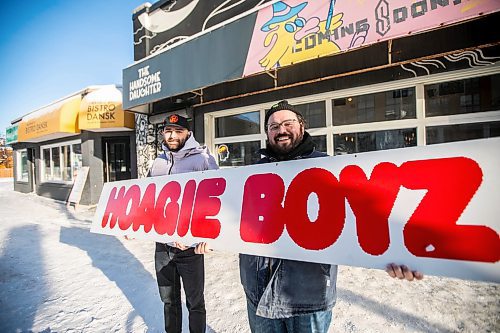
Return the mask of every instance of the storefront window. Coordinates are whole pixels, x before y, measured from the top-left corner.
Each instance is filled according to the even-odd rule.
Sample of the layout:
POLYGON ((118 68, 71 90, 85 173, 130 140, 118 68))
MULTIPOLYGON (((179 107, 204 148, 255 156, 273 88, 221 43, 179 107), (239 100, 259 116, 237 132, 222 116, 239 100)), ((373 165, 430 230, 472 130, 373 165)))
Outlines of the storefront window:
POLYGON ((61 173, 61 168, 60 147, 55 147, 51 149, 52 173, 52 179, 55 180, 62 180, 61 173))
POLYGON ((370 132, 352 133, 340 134, 334 135, 334 151, 335 155, 339 155, 391 149, 416 146, 416 129, 403 129, 379 131, 370 132))
POLYGON ((256 111, 257 112, 251 112, 234 115, 215 118, 215 126, 216 138, 232 136, 254 134, 260 134, 260 112, 256 111))
POLYGON ((500 122, 491 122, 489 123, 476 123, 429 127, 426 128, 426 136, 427 144, 433 144, 449 142, 460 141, 483 138, 496 137, 500 136, 500 122))
POLYGON ((490 76, 473 78, 456 81, 439 83, 425 86, 425 111, 427 117, 483 112, 500 110, 500 74, 490 76))
POLYGON ((404 119, 416 119, 416 107, 415 88, 408 88, 357 96, 341 98, 332 100, 333 122, 334 125, 344 125, 375 122, 404 119))
POLYGON ((83 162, 82 164, 82 159, 81 144, 73 144, 72 147, 72 171, 73 179, 75 179, 78 171, 81 169, 83 162))
POLYGON ((25 149, 17 151, 16 171, 16 175, 17 181, 22 181, 27 182, 29 181, 28 162, 27 150, 25 149))
POLYGON ((246 165, 253 164, 258 161, 261 157, 259 153, 260 145, 260 141, 250 141, 246 142, 239 142, 223 144, 216 145, 216 149, 218 156, 219 166, 241 166, 246 165))
POLYGON ((80 143, 74 144, 66 144, 68 143, 57 146, 45 147, 41 147, 42 165, 43 165, 41 175, 42 181, 55 181, 70 182, 74 180, 78 171, 82 165, 82 160, 81 147, 80 143))
POLYGON ((71 157, 70 148, 71 146, 67 145, 69 146, 65 146, 61 147, 62 159, 63 164, 62 165, 62 180, 65 181, 69 181, 72 179, 71 166, 71 157))
POLYGON ((296 105, 296 108, 301 112, 305 119, 307 124, 307 128, 317 128, 326 126, 326 108, 324 100, 319 102, 309 103, 304 104, 296 105))
MULTIPOLYGON (((390 88, 384 88, 385 84, 322 93, 303 97, 292 96, 288 99, 304 116, 317 150, 332 155, 358 153, 426 145, 483 138, 500 137, 500 72, 492 68, 486 72, 476 72, 473 68, 469 72, 462 72, 450 82, 450 73, 434 74, 413 79, 392 82, 390 88)), ((208 114, 211 120, 209 130, 205 131, 206 141, 215 152, 220 146, 219 159, 221 166, 249 165, 260 156, 255 151, 266 143, 266 132, 257 130, 263 126, 264 116, 268 109, 260 108, 260 125, 257 112, 251 112, 234 115, 239 109, 227 109, 208 114), (223 125, 241 122, 240 118, 250 114, 254 114, 253 130, 231 129, 223 129, 223 125), (252 155, 248 156, 250 150, 252 155)), ((262 103, 251 106, 246 110, 257 110, 262 103)))
MULTIPOLYGON (((297 110, 302 114, 307 124, 307 128, 317 128, 326 126, 326 110, 325 101, 318 102, 309 103, 294 105, 297 110)), ((267 113, 270 109, 266 109, 265 112, 267 113)))
POLYGON ((315 145, 316 150, 319 151, 327 153, 327 148, 326 135, 322 135, 320 136, 312 136, 312 139, 315 145))

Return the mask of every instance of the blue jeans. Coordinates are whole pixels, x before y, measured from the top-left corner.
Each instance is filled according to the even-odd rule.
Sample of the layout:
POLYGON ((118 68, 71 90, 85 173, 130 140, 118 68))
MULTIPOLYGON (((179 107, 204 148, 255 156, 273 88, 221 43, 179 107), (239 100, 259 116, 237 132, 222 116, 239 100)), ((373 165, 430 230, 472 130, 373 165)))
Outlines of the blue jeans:
POLYGON ((256 309, 251 303, 247 301, 247 308, 250 327, 252 333, 327 333, 332 319, 332 310, 316 312, 308 314, 279 319, 270 319, 256 315, 256 309))

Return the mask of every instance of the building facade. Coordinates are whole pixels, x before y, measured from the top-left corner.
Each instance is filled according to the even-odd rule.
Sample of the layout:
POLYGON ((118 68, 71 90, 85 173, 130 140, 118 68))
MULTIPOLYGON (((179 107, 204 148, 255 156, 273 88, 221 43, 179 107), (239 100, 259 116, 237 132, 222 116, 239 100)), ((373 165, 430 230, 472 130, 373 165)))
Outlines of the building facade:
POLYGON ((500 136, 500 31, 496 28, 500 15, 500 4, 494 0, 473 4, 466 1, 433 0, 412 2, 379 0, 368 3, 332 1, 290 1, 244 1, 244 6, 235 1, 188 2, 163 1, 138 7, 133 15, 134 27, 135 62, 123 70, 124 109, 140 113, 140 126, 136 127, 139 177, 144 176, 161 140, 161 121, 168 113, 181 112, 191 117, 196 138, 215 152, 220 166, 227 167, 251 164, 260 158, 258 150, 265 146, 264 113, 271 105, 283 99, 299 106, 305 116, 309 129, 318 149, 333 155, 426 145, 500 136))
POLYGON ((110 181, 137 178, 137 170, 135 153, 136 149, 134 114, 122 110, 122 93, 115 85, 107 86, 92 86, 63 98, 13 121, 9 130, 9 144, 14 148, 14 190, 25 193, 34 192, 39 195, 66 202, 74 189, 74 183, 81 171, 87 169, 76 204, 92 205, 97 203, 104 183, 110 181))

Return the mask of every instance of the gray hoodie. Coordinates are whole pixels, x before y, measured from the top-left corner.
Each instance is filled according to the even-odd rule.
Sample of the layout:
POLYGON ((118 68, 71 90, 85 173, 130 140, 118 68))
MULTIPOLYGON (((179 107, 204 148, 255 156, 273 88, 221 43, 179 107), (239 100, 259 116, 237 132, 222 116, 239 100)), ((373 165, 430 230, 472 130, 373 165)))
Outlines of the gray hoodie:
MULTIPOLYGON (((149 174, 152 177, 207 170, 210 169, 218 169, 215 159, 209 152, 208 148, 206 146, 202 146, 195 140, 192 132, 190 132, 189 137, 186 141, 184 146, 177 152, 170 151, 167 146, 163 143, 162 148, 164 152, 155 159, 150 169, 149 174)), ((168 245, 175 246, 174 242, 169 242, 168 245)), ((193 248, 196 244, 191 245, 193 248)))
POLYGON ((215 159, 209 152, 208 148, 205 146, 201 146, 194 138, 194 137, 191 131, 189 136, 183 147, 177 152, 170 151, 167 146, 163 143, 162 148, 164 152, 155 159, 149 172, 149 176, 159 176, 191 172, 213 169, 218 169, 215 159))

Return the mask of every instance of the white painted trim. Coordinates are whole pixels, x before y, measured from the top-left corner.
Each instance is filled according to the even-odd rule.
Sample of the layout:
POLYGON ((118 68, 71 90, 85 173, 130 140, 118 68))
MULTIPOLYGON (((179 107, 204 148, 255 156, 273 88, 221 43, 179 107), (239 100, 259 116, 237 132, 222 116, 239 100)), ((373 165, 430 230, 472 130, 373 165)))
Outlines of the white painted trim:
POLYGON ((263 136, 265 139, 265 135, 261 134, 251 134, 253 135, 248 135, 234 136, 219 138, 214 138, 213 141, 214 144, 233 143, 238 142, 257 141, 262 140, 263 136))
MULTIPOLYGON (((205 144, 214 155, 218 155, 215 151, 215 146, 213 142, 214 134, 214 130, 213 132, 212 127, 214 123, 214 117, 211 115, 206 113, 205 115, 204 113, 204 140, 205 144)), ((218 156, 216 156, 217 162, 218 160, 218 156)))
POLYGON ((366 132, 379 131, 401 129, 412 128, 416 128, 418 124, 414 118, 409 120, 396 120, 384 122, 368 123, 354 124, 350 125, 338 126, 333 127, 333 134, 353 133, 366 132))
POLYGON ((426 127, 430 126, 453 125, 471 123, 478 123, 485 122, 500 121, 500 111, 492 111, 488 112, 473 113, 454 115, 433 117, 425 118, 424 122, 426 127))
POLYGON ((81 144, 81 140, 79 138, 78 140, 74 140, 62 142, 50 144, 48 145, 44 145, 40 146, 40 151, 42 151, 42 149, 50 148, 55 147, 68 145, 77 144, 81 144))
POLYGON ((420 83, 416 85, 416 92, 415 90, 416 98, 416 108, 417 130, 417 146, 426 146, 426 139, 425 124, 423 121, 425 118, 425 92, 424 85, 420 83))
MULTIPOLYGON (((216 114, 212 116, 215 118, 219 118, 224 117, 237 115, 247 113, 255 112, 264 111, 265 107, 262 106, 268 104, 260 104, 258 105, 254 105, 237 108, 219 111, 213 112, 211 114, 217 113, 216 114)), ((264 120, 265 111, 263 116, 262 112, 261 115, 261 119, 264 120)), ((268 108, 273 104, 270 104, 266 107, 268 108)))

